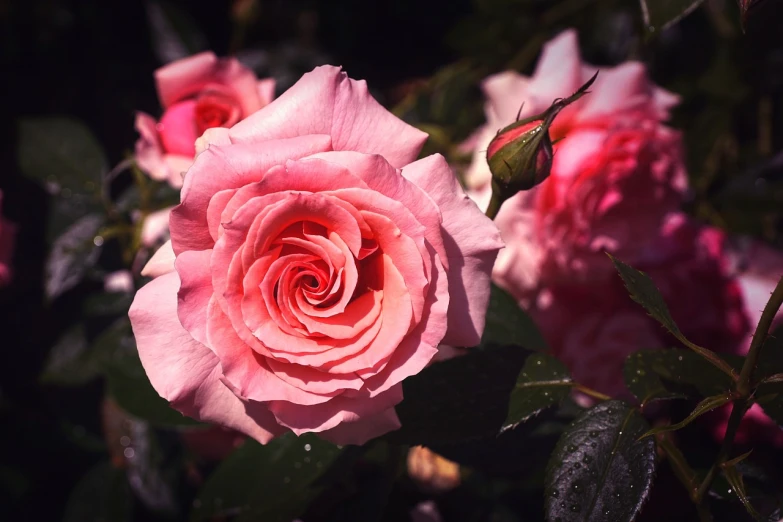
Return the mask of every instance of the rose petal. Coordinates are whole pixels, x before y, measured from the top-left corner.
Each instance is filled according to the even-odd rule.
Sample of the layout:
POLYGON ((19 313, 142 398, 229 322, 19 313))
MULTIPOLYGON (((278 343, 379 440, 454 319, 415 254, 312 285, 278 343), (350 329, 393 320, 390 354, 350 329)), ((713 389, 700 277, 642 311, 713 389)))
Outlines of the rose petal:
POLYGON ((365 82, 351 79, 337 67, 321 66, 303 76, 299 81, 276 100, 229 130, 233 142, 259 142, 272 139, 289 138, 310 134, 326 134, 332 137, 332 144, 335 150, 348 150, 381 155, 395 167, 402 167, 415 159, 427 138, 426 134, 405 123, 383 108, 369 93, 365 82), (307 114, 306 118, 292 118, 291 114, 307 114))
POLYGON ((214 241, 209 232, 207 213, 210 200, 216 193, 222 190, 241 187, 250 183, 259 181, 269 169, 290 159, 294 159, 330 149, 330 137, 322 135, 312 135, 288 139, 268 141, 250 147, 244 146, 211 146, 197 157, 186 178, 181 194, 181 203, 172 212, 170 220, 172 244, 176 254, 186 250, 201 250, 212 248, 214 241))
POLYGON ((319 433, 319 437, 338 445, 361 445, 372 439, 398 429, 402 426, 394 408, 390 408, 382 413, 370 416, 364 416, 354 422, 344 422, 328 430, 323 431, 319 433))
POLYGON ((141 276, 151 277, 155 278, 175 270, 175 256, 170 239, 159 248, 141 271, 141 276))
POLYGON ((440 155, 433 155, 408 165, 401 173, 430 195, 442 213, 444 245, 449 259, 449 328, 442 342, 458 346, 474 346, 479 343, 484 329, 484 321, 489 300, 490 274, 499 250, 503 247, 498 228, 464 193, 444 158, 440 155))
POLYGON ((177 294, 179 287, 179 280, 176 273, 172 272, 152 281, 138 291, 129 313, 142 364, 155 390, 175 408, 187 415, 209 422, 214 422, 243 432, 261 442, 266 443, 282 431, 264 406, 247 406, 220 382, 220 373, 217 359, 211 351, 193 339, 182 327, 177 318, 177 294))

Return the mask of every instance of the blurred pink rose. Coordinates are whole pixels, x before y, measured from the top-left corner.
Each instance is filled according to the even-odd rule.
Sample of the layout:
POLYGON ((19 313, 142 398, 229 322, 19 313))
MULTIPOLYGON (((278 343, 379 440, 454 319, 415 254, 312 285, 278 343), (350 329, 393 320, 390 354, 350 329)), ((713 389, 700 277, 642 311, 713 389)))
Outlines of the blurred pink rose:
POLYGON ((584 285, 576 284, 543 290, 528 311, 541 330, 554 355, 568 367, 575 381, 611 396, 622 396, 627 394, 623 379, 623 366, 628 355, 639 349, 661 348, 665 346, 660 337, 659 327, 636 302, 632 301, 618 276, 617 281, 612 280, 598 285, 584 285))
POLYGON ((169 219, 171 211, 174 207, 170 207, 157 211, 153 212, 146 216, 142 225, 141 238, 141 244, 147 247, 153 246, 164 239, 168 239, 169 233, 169 219))
POLYGON ((218 59, 212 52, 204 52, 167 65, 157 70, 155 76, 158 94, 164 112, 158 122, 151 116, 141 112, 137 113, 136 124, 140 137, 136 144, 136 159, 140 167, 156 180, 167 181, 175 188, 182 187, 182 175, 192 163, 195 153, 195 141, 205 130, 216 127, 230 127, 268 104, 274 96, 274 79, 258 80, 254 73, 232 58, 218 59))
MULTIPOLYGON (((656 251, 659 259, 654 259, 650 256, 636 267, 650 275, 663 296, 674 319, 685 336, 696 344, 718 352, 733 352, 750 338, 752 326, 747 311, 741 286, 730 270, 729 254, 726 248, 726 236, 724 232, 714 227, 698 225, 683 214, 671 215, 662 230, 659 239, 651 241, 651 251, 656 251)), ((679 342, 672 336, 662 333, 669 346, 680 346, 679 342)))
MULTIPOLYGON (((12 270, 11 266, 14 249, 14 245, 16 232, 16 228, 14 224, 5 219, 0 214, 0 286, 6 285, 11 281, 12 275, 12 270)), ((2 201, 3 195, 0 191, 0 211, 2 211, 2 201)))
MULTIPOLYGON (((622 370, 626 357, 635 350, 677 347, 681 344, 647 314, 641 306, 630 298, 618 275, 606 281, 585 283, 575 280, 567 284, 562 283, 542 288, 527 307, 556 356, 568 366, 577 381, 610 395, 619 395, 625 392, 622 370)), ((670 216, 657 239, 650 239, 650 244, 658 253, 659 259, 648 258, 645 263, 637 266, 652 278, 666 302, 675 321, 686 336, 695 343, 720 352, 735 351, 749 336, 751 327, 740 285, 730 274, 723 232, 714 228, 697 225, 681 213, 670 216)))
MULTIPOLYGON (((545 45, 533 75, 528 78, 510 70, 489 77, 481 84, 488 101, 485 106, 486 124, 469 138, 468 143, 475 146, 474 158, 465 180, 471 196, 485 209, 489 199, 489 185, 491 177, 486 160, 487 147, 498 130, 514 122, 518 116, 523 119, 540 113, 547 109, 555 99, 568 97, 591 78, 599 68, 582 63, 576 30, 566 30, 545 45)), ((568 136, 572 130, 596 127, 606 130, 614 125, 614 117, 621 114, 634 114, 635 118, 659 121, 668 118, 669 110, 679 102, 678 97, 652 84, 647 77, 644 65, 638 62, 627 62, 616 67, 602 68, 588 95, 563 110, 555 120, 551 130, 553 141, 568 136)), ((556 153, 553 168, 553 174, 562 167, 567 168, 571 160, 558 160, 556 153)), ((592 142, 585 154, 592 153, 601 143, 592 142)))
MULTIPOLYGON (((496 219, 507 246, 500 255, 495 271, 497 281, 520 299, 528 298, 537 285, 557 282, 592 281, 614 277, 613 269, 603 252, 607 250, 632 265, 655 253, 646 249, 649 239, 657 234, 668 214, 678 209, 687 186, 679 134, 659 123, 677 101, 677 97, 654 86, 649 80, 641 63, 629 62, 616 67, 602 70, 588 95, 563 110, 555 120, 551 129, 552 139, 566 138, 556 144, 550 177, 540 185, 505 202, 496 219)), ((489 199, 491 177, 486 161, 487 146, 498 129, 514 121, 521 106, 521 118, 546 110, 555 98, 569 96, 594 74, 596 68, 583 64, 580 58, 576 33, 571 30, 563 33, 545 46, 534 75, 528 78, 509 72, 489 77, 483 86, 488 99, 486 110, 488 123, 475 139, 475 151, 473 161, 465 179, 471 197, 484 209, 489 199)))
POLYGON ((170 213, 171 239, 154 265, 159 276, 137 292, 130 315, 142 362, 155 389, 182 413, 236 429, 264 442, 285 431, 316 432, 338 444, 359 443, 399 427, 394 406, 402 400, 401 380, 422 370, 437 353, 439 343, 473 347, 481 337, 489 294, 489 274, 501 244, 497 228, 463 192, 444 159, 438 155, 415 161, 427 136, 394 117, 370 96, 365 83, 352 80, 337 68, 326 66, 309 73, 275 102, 230 129, 211 129, 200 141, 201 151, 185 179, 181 204, 170 213))

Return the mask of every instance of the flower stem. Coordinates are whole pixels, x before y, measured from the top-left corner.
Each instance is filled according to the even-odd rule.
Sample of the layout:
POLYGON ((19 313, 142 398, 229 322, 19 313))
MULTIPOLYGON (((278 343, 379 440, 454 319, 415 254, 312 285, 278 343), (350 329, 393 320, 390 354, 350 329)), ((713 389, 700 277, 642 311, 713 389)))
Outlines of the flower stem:
POLYGON ((760 319, 753 336, 752 341, 737 383, 737 390, 743 398, 747 398, 750 394, 751 390, 751 381, 761 353, 761 349, 769 334, 774 319, 783 302, 783 277, 781 277, 772 293, 770 298, 763 311, 760 319))
POLYGON ((736 384, 736 390, 739 396, 734 402, 733 407, 722 444, 716 459, 696 492, 695 500, 700 504, 704 502, 706 494, 720 470, 723 463, 728 459, 735 436, 744 415, 751 405, 751 399, 753 391, 752 380, 764 343, 767 338, 774 319, 783 302, 783 277, 781 277, 762 313, 761 317, 754 333, 750 347, 736 384))

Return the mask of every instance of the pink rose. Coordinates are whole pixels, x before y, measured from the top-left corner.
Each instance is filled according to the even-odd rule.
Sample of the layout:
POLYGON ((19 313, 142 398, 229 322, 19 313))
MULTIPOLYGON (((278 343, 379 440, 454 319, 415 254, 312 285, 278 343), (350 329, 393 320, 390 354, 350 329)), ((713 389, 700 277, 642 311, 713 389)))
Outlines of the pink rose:
POLYGON ((180 201, 170 216, 171 239, 156 262, 157 278, 138 291, 130 312, 141 360, 155 389, 182 413, 244 432, 264 443, 282 432, 316 432, 337 444, 360 443, 401 426, 393 407, 402 400, 402 380, 424 368, 436 354, 439 343, 471 347, 480 341, 488 299, 490 271, 501 244, 496 227, 463 192, 442 156, 415 160, 427 136, 394 117, 370 96, 365 83, 351 80, 338 69, 327 65, 308 74, 276 101, 230 129, 211 129, 200 141, 201 152, 186 176, 180 201))
POLYGON ((618 276, 617 281, 612 280, 598 285, 578 285, 555 287, 542 291, 529 311, 541 330, 554 355, 568 367, 575 381, 612 396, 622 396, 627 394, 623 378, 623 367, 627 356, 639 349, 661 348, 665 346, 660 337, 660 328, 636 302, 632 301, 618 276))
MULTIPOLYGON (((11 266, 14 248, 14 244, 16 232, 16 228, 14 224, 5 219, 0 214, 0 286, 6 285, 11 281, 12 275, 12 270, 11 266)), ((0 212, 2 209, 2 192, 0 192, 0 212)))
MULTIPOLYGON (((627 356, 639 349, 653 349, 680 346, 677 341, 629 297, 619 276, 590 284, 574 281, 543 287, 528 305, 529 312, 537 323, 554 354, 567 365, 578 382, 614 396, 625 394, 622 370, 627 356)), ((682 214, 675 214, 668 219, 658 238, 649 241, 661 258, 638 266, 652 278, 666 302, 675 321, 686 336, 695 343, 717 351, 733 351, 747 339, 751 329, 740 286, 728 272, 728 260, 723 233, 711 227, 698 226, 682 214)))
MULTIPOLYGON (((522 119, 541 113, 549 107, 555 99, 569 97, 592 77, 599 68, 585 64, 581 60, 576 30, 567 30, 545 45, 534 73, 530 78, 511 71, 496 74, 484 80, 482 87, 488 100, 485 107, 487 124, 468 139, 475 147, 474 159, 465 179, 471 196, 485 209, 489 198, 489 184, 492 177, 486 162, 487 147, 500 129, 514 122, 518 116, 522 119)), ((602 68, 588 95, 569 106, 558 115, 550 130, 553 141, 568 136, 572 130, 597 126, 601 129, 611 125, 615 115, 632 113, 640 118, 658 121, 668 118, 669 111, 678 101, 678 97, 652 84, 647 77, 644 65, 638 62, 627 62, 616 67, 602 68)), ((558 170, 558 162, 567 167, 567 162, 559 162, 556 153, 552 172, 558 170)), ((594 142, 590 149, 597 148, 594 142)))
POLYGON ((232 58, 218 59, 212 52, 204 52, 166 65, 154 72, 159 98, 164 111, 159 122, 147 114, 141 112, 137 113, 136 124, 140 137, 136 144, 136 159, 141 169, 158 181, 166 180, 175 188, 182 187, 182 175, 192 163, 195 153, 195 140, 208 129, 218 127, 230 127, 268 104, 273 99, 275 83, 272 79, 258 80, 253 72, 232 58))
MULTIPOLYGON (((564 138, 556 144, 550 177, 534 189, 517 195, 504 203, 496 219, 507 246, 500 255, 496 269, 497 281, 521 299, 533 291, 538 283, 585 281, 614 277, 613 270, 603 251, 607 251, 632 264, 653 253, 645 249, 649 237, 656 235, 667 215, 677 210, 687 185, 679 133, 660 125, 678 98, 652 85, 641 63, 629 62, 616 67, 602 70, 588 94, 563 110, 554 121, 551 131, 553 140, 564 138)), ((555 98, 569 96, 593 75, 596 68, 581 63, 575 31, 567 31, 546 45, 533 77, 528 78, 509 72, 490 77, 482 84, 488 99, 486 110, 488 123, 476 140, 474 159, 465 179, 471 196, 484 209, 489 201, 491 176, 486 161, 487 147, 498 129, 513 122, 522 106, 521 118, 532 116, 548 108, 555 98)))
MULTIPOLYGON (((650 242, 651 250, 656 252, 661 259, 655 260, 650 256, 636 267, 652 277, 665 300, 673 318, 685 336, 695 343, 718 352, 734 352, 749 339, 754 324, 750 323, 741 286, 738 281, 731 273, 725 233, 717 228, 698 225, 683 214, 671 215, 662 230, 659 239, 650 242)), ((674 337, 663 334, 669 346, 680 346, 674 337)))

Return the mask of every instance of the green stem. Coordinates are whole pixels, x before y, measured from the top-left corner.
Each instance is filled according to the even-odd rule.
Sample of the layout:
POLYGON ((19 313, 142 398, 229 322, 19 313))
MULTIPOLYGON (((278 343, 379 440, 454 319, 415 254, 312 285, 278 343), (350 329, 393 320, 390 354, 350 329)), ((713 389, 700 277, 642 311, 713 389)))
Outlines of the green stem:
POLYGON ((498 213, 500 209, 502 203, 501 196, 501 189, 493 179, 492 183, 492 187, 491 198, 487 209, 485 213, 489 218, 494 220, 498 213))
POLYGON ((669 434, 663 434, 657 438, 657 443, 659 448, 664 451, 675 475, 685 488, 689 496, 694 503, 698 513, 700 522, 712 522, 713 518, 706 504, 696 500, 696 494, 698 490, 698 484, 695 471, 691 468, 684 456, 677 446, 671 441, 669 434))
POLYGON ((761 353, 761 349, 768 335, 775 317, 783 302, 783 277, 781 277, 772 293, 770 298, 763 311, 760 319, 753 336, 752 341, 737 383, 737 390, 743 398, 749 397, 751 392, 751 380, 759 359, 761 353))
POLYGON ((573 383, 572 388, 589 396, 602 401, 610 400, 613 398, 609 396, 585 386, 577 383, 573 383))
POLYGON ((765 341, 768 335, 773 321, 783 302, 783 277, 781 277, 763 311, 761 317, 754 333, 750 347, 735 387, 739 397, 735 400, 721 447, 714 463, 709 470, 696 493, 696 499, 700 504, 704 502, 707 493, 723 464, 728 458, 738 429, 744 415, 751 405, 751 399, 753 390, 751 382, 765 341))
POLYGON ((725 435, 717 457, 698 489, 695 495, 695 500, 700 504, 704 502, 707 493, 717 475, 720 470, 722 464, 726 461, 731 449, 733 442, 742 419, 747 408, 746 401, 741 398, 734 402, 733 407, 728 423, 725 435))

